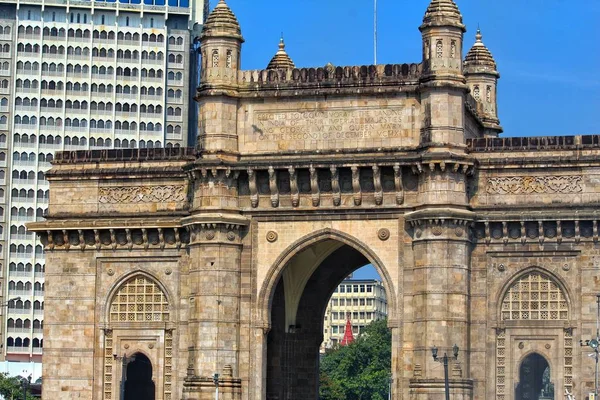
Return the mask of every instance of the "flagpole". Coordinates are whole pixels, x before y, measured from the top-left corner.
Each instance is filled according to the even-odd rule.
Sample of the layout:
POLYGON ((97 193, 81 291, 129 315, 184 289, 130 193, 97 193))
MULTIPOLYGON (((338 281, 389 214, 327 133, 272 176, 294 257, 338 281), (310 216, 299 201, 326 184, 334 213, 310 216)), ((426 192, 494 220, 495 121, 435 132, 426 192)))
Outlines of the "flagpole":
POLYGON ((377 65, 377 0, 374 0, 374 65, 377 65))

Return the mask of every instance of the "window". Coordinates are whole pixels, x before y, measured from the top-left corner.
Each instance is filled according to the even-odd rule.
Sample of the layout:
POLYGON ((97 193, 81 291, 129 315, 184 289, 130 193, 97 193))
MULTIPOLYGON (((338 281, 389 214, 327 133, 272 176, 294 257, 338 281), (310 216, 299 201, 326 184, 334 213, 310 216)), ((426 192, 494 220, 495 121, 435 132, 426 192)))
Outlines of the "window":
POLYGON ((360 285, 360 292, 363 293, 365 292, 365 285, 360 285))
POLYGON ((130 26, 129 25, 130 20, 129 17, 126 17, 126 26, 130 26))
POLYGON ((353 285, 353 291, 354 293, 358 293, 359 291, 359 285, 353 285))
POLYGON ((169 321, 169 308, 166 297, 164 293, 155 282, 144 276, 140 275, 127 280, 115 295, 110 308, 110 321, 115 322, 135 322, 158 321, 169 321))
POLYGON ((493 102, 492 101, 492 87, 488 85, 486 88, 486 101, 489 103, 493 102))
POLYGON ((52 12, 52 21, 54 22, 56 19, 56 12, 52 12))
POLYGON ((104 25, 105 23, 105 17, 103 14, 101 17, 101 24, 104 25))
POLYGON ((457 41, 453 40, 451 42, 451 58, 455 58, 456 56, 456 42, 457 41))
POLYGON ((365 305, 365 300, 366 299, 362 298, 360 300, 360 305, 363 306, 365 305))
POLYGON ((479 85, 475 85, 473 91, 473 96, 475 100, 479 101, 480 99, 480 89, 479 85))
POLYGON ((217 68, 219 65, 219 55, 218 50, 213 50, 212 59, 212 66, 213 68, 217 68))
POLYGON ((153 28, 154 26, 154 18, 150 18, 150 27, 153 28))
POLYGON ((442 58, 443 56, 443 44, 442 40, 438 40, 436 43, 436 57, 438 58, 442 58))
POLYGON ((354 306, 358 306, 358 299, 354 298, 353 300, 352 298, 352 305, 354 306))
POLYGON ((231 50, 227 50, 226 59, 226 66, 227 68, 231 68, 232 66, 232 54, 231 50))
POLYGON ((371 293, 372 291, 372 285, 367 285, 367 286, 366 288, 368 293, 371 293))
POLYGON ((345 293, 345 285, 341 285, 339 286, 340 292, 341 293, 345 293))
POLYGON ((502 320, 567 320, 569 312, 566 298, 562 290, 554 280, 549 276, 541 272, 533 271, 522 276, 515 282, 511 286, 506 293, 502 302, 501 316, 502 320))

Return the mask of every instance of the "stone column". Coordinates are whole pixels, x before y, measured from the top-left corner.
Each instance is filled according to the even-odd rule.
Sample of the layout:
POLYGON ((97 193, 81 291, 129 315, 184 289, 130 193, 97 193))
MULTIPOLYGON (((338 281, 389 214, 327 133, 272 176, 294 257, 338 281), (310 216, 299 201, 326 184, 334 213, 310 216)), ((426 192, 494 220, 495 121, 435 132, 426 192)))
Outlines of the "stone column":
POLYGON ((413 377, 410 381, 411 400, 444 400, 444 367, 433 360, 431 348, 437 346, 440 358, 446 353, 452 358, 452 347, 455 343, 460 348, 458 362, 449 361, 449 374, 451 397, 456 400, 472 399, 472 382, 469 378, 469 352, 470 262, 471 245, 469 227, 473 219, 472 213, 466 209, 465 173, 469 167, 459 161, 449 165, 442 161, 435 161, 421 168, 419 195, 423 208, 406 216, 413 238, 413 250, 414 256, 412 298, 414 309, 412 330, 414 334, 413 377))
POLYGON ((215 386, 213 378, 215 372, 219 374, 220 399, 239 399, 241 395, 241 381, 238 377, 239 366, 240 286, 241 267, 240 263, 241 249, 240 233, 243 227, 240 221, 233 222, 218 218, 211 221, 205 215, 196 219, 204 219, 204 222, 196 222, 191 226, 190 257, 192 264, 190 269, 189 284, 191 289, 190 302, 190 318, 189 322, 191 338, 188 365, 188 374, 184 384, 184 400, 214 400, 215 386))

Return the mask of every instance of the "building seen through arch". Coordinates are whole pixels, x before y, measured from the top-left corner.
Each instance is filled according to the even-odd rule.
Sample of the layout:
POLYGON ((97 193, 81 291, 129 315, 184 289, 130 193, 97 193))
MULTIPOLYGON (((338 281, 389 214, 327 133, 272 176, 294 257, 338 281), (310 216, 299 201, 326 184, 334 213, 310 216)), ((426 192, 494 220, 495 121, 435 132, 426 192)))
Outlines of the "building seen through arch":
MULTIPOLYGON (((372 263, 385 289, 388 327, 392 338, 390 386, 392 400, 443 400, 444 370, 432 357, 431 347, 450 355, 454 344, 461 350, 449 366, 449 393, 454 400, 511 400, 562 396, 568 392, 583 400, 595 381, 589 359, 576 344, 594 332, 597 281, 600 136, 498 137, 502 130, 497 113, 498 67, 480 32, 466 36, 461 12, 453 0, 431 0, 420 26, 423 50, 418 64, 297 68, 282 39, 266 70, 241 71, 243 31, 231 8, 220 0, 209 16, 200 36, 203 80, 196 93, 200 131, 197 148, 148 148, 131 151, 57 152, 51 169, 46 175, 50 184, 46 219, 26 225, 38 235, 38 243, 12 243, 6 248, 19 259, 8 266, 15 274, 38 271, 21 255, 36 254, 35 245, 44 246, 46 279, 44 302, 37 298, 8 302, 8 315, 24 321, 44 312, 44 394, 52 399, 77 394, 90 399, 117 399, 121 383, 152 389, 156 400, 210 400, 218 387, 220 400, 302 400, 318 398, 318 363, 327 305, 339 284, 355 269, 372 263), (126 364, 129 357, 146 358, 150 363, 126 364)), ((36 215, 36 207, 24 203, 9 210, 16 219, 36 215)), ((24 348, 24 337, 14 334, 7 346, 24 348)), ((23 164, 39 152, 14 151, 23 164)), ((121 66, 125 79, 132 79, 133 66, 121 66)), ((107 129, 107 117, 95 122, 96 129, 107 129)), ((156 122, 142 121, 146 130, 156 122)))

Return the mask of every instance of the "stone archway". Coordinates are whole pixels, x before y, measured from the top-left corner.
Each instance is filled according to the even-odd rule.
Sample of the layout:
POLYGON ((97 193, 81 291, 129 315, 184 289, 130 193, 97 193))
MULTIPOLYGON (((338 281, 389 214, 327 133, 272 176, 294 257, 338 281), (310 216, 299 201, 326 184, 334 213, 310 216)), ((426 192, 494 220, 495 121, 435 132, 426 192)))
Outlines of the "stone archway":
POLYGON ((531 353, 523 359, 519 368, 519 381, 516 387, 515 394, 515 400, 554 400, 554 387, 551 381, 551 376, 550 366, 547 360, 541 355, 537 353, 531 353))
POLYGON ((370 262, 366 255, 349 244, 329 238, 311 244, 303 248, 288 259, 274 288, 270 310, 271 328, 266 339, 266 399, 317 399, 319 383, 319 347, 323 339, 323 319, 329 299, 338 284, 352 272, 370 262))
POLYGON ((131 358, 126 367, 126 378, 124 386, 124 400, 155 400, 155 384, 152 378, 152 364, 148 357, 141 353, 136 353, 131 358))

